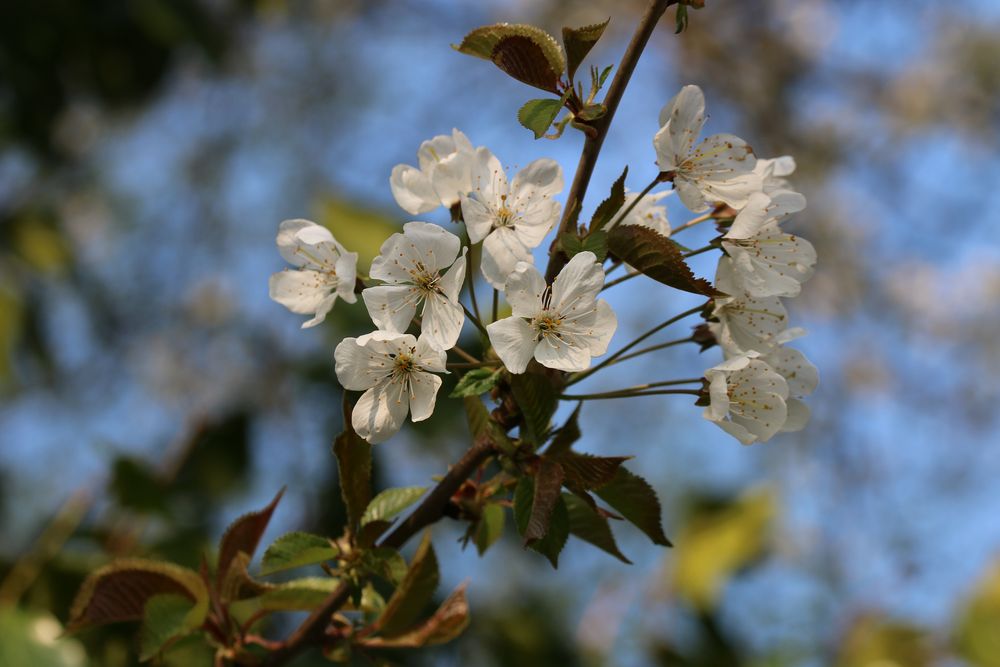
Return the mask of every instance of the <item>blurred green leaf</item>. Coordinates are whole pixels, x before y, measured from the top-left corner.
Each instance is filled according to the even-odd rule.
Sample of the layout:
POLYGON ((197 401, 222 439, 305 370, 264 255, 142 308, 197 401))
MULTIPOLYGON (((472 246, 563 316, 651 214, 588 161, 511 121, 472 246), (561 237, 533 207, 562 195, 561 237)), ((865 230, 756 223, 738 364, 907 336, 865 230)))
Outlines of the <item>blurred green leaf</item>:
POLYGON ((475 532, 475 543, 480 557, 502 536, 506 518, 506 513, 503 507, 496 503, 490 503, 485 506, 478 521, 475 532))
POLYGON ((0 665, 7 667, 85 667, 88 663, 83 646, 79 641, 62 636, 63 628, 54 617, 26 612, 12 607, 1 607, 0 612, 0 665))
POLYGON ((267 548, 262 558, 261 575, 268 575, 281 571, 319 563, 329 560, 337 556, 338 550, 330 544, 330 540, 324 537, 304 532, 292 532, 281 536, 267 548))
POLYGON ((563 101, 558 99, 547 98, 530 100, 519 109, 517 117, 520 124, 534 133, 534 139, 540 139, 545 135, 563 107, 563 101))
POLYGON ((567 72, 570 82, 574 80, 575 74, 579 66, 600 38, 610 21, 610 17, 605 21, 577 28, 563 27, 562 35, 567 57, 567 72))
POLYGON ((376 637, 362 641, 362 645, 371 648, 416 648, 446 643, 458 637, 469 624, 469 609, 465 594, 466 584, 462 584, 447 598, 431 617, 410 631, 392 638, 376 637))
POLYGON ((387 603, 385 609, 375 624, 381 637, 394 637, 403 634, 413 626, 433 597, 439 583, 438 561, 428 532, 424 536, 403 579, 387 603))
POLYGON ((153 595, 146 603, 142 625, 140 631, 140 660, 145 661, 150 659, 170 644, 200 626, 204 619, 190 616, 194 605, 186 596, 170 594, 153 595))
POLYGON ((390 548, 374 548, 363 551, 361 563, 364 570, 396 585, 403 581, 408 570, 405 560, 399 552, 390 548))
POLYGON ((528 366, 527 372, 511 376, 511 388, 515 399, 524 417, 525 423, 520 437, 537 447, 543 443, 549 430, 550 421, 558 404, 558 394, 549 376, 535 364, 528 366))
POLYGON ((216 577, 217 584, 223 583, 234 560, 239 554, 245 554, 248 562, 255 552, 262 536, 268 525, 274 511, 284 492, 284 488, 275 495, 269 504, 261 510, 245 514, 237 519, 227 528, 220 541, 218 567, 216 577))
POLYGON ((385 521, 390 520, 415 502, 426 492, 426 487, 412 486, 387 489, 379 493, 367 506, 361 519, 361 527, 374 521, 385 521))
POLYGON ((230 606, 230 612, 241 618, 247 618, 260 611, 308 611, 320 605, 341 583, 336 579, 320 577, 310 577, 297 579, 273 586, 261 595, 233 602, 230 606))
POLYGON ((587 502, 573 494, 564 493, 562 497, 568 511, 570 530, 571 534, 593 545, 614 556, 626 564, 632 563, 619 549, 611 529, 607 518, 598 514, 587 502))
POLYGON ((166 500, 163 486, 153 471, 141 461, 128 457, 120 457, 113 463, 112 476, 110 486, 120 506, 143 512, 164 512, 166 508, 166 500))
POLYGON ((977 586, 959 614, 954 631, 954 643, 959 654, 966 660, 977 667, 1000 667, 1000 563, 995 563, 977 586))
POLYGON ((503 371, 499 368, 495 369, 491 368, 477 368, 469 371, 462 376, 448 397, 455 398, 460 398, 470 396, 478 396, 491 390, 498 383, 503 371))
POLYGON ((918 628, 869 615, 859 617, 849 630, 840 647, 835 667, 877 667, 893 665, 904 667, 930 667, 939 663, 930 637, 918 628))
POLYGON ((371 446, 354 431, 351 420, 353 406, 345 392, 343 398, 343 416, 344 432, 336 438, 333 449, 338 463, 338 471, 341 490, 348 517, 348 526, 352 532, 357 533, 362 516, 371 499, 371 485, 372 467, 371 446))

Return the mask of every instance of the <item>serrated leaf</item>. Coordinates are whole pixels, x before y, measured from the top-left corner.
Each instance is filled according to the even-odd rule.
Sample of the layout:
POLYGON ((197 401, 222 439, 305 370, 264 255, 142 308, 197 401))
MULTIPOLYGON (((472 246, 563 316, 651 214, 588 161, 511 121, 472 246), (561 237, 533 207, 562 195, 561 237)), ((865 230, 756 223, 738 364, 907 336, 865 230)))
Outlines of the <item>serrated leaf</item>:
POLYGON ((563 27, 562 32, 563 42, 565 46, 567 61, 567 69, 568 77, 572 82, 579 66, 602 35, 610 20, 609 18, 603 22, 577 28, 563 27))
POLYGON ((340 584, 339 580, 327 577, 308 577, 294 580, 270 587, 260 595, 231 603, 229 607, 231 614, 241 618, 247 618, 261 611, 309 611, 320 605, 340 584))
POLYGON ((618 224, 611 230, 608 241, 609 249, 617 257, 652 279, 680 290, 711 297, 721 295, 706 279, 696 278, 684 259, 676 243, 648 227, 637 225, 624 225, 618 224))
POLYGON ((155 595, 170 594, 183 596, 194 603, 198 613, 207 613, 209 599, 208 592, 200 575, 193 571, 170 563, 140 559, 119 559, 95 571, 86 578, 77 594, 71 609, 68 630, 72 632, 90 626, 123 621, 137 621, 143 618, 146 602, 155 595))
POLYGON ((607 255, 608 250, 607 243, 608 233, 602 230, 600 231, 592 232, 582 238, 575 232, 566 232, 560 238, 560 244, 562 249, 566 255, 570 259, 580 252, 588 251, 594 253, 597 262, 603 262, 607 255))
POLYGON ((546 456, 555 455, 570 450, 573 444, 581 437, 581 433, 578 422, 580 412, 583 404, 579 403, 573 412, 564 424, 554 435, 546 451, 546 456))
POLYGON ((575 495, 563 493, 563 499, 568 511, 571 534, 587 542, 612 555, 628 565, 632 563, 619 549, 612 532, 607 518, 599 514, 583 499, 575 495))
POLYGON ((424 536, 403 579, 387 603, 385 609, 374 625, 381 636, 389 638, 403 634, 412 627, 432 598, 439 582, 438 562, 428 532, 424 536))
POLYGON ((602 201, 598 206, 591 221, 589 228, 590 233, 602 230, 613 218, 618 211, 624 206, 625 198, 625 182, 628 172, 628 166, 626 166, 620 176, 613 184, 608 198, 602 201))
POLYGON ((594 103, 586 106, 575 115, 578 120, 589 122, 599 119, 607 113, 607 108, 605 105, 598 103, 594 103))
POLYGON ((560 464, 544 456, 539 463, 539 467, 534 480, 534 491, 531 512, 527 526, 524 532, 525 544, 528 545, 542 538, 547 534, 552 513, 559 498, 564 476, 563 470, 560 464))
POLYGON ((546 457, 558 462, 563 469, 566 483, 585 490, 594 490, 607 484, 614 479, 620 466, 631 457, 602 457, 584 453, 578 453, 571 451, 553 452, 547 453, 546 457))
POLYGON ((348 517, 348 527, 352 533, 356 533, 362 516, 371 499, 372 490, 371 486, 372 466, 371 445, 357 434, 353 429, 351 417, 353 407, 345 391, 343 399, 343 416, 344 432, 336 438, 333 449, 338 463, 339 482, 348 517))
POLYGON ((463 400, 471 435, 474 440, 485 437, 490 439, 502 452, 509 454, 514 452, 515 446, 506 433, 490 418, 490 414, 482 400, 477 396, 467 396, 463 400))
POLYGON ((361 527, 374 521, 386 521, 390 520, 418 500, 426 491, 426 487, 413 486, 387 489, 379 493, 371 502, 366 509, 361 519, 361 527))
MULTIPOLYGON (((554 568, 558 568, 558 557, 568 538, 569 532, 569 515, 565 504, 560 497, 552 509, 547 532, 543 538, 531 543, 528 547, 547 557, 554 568)), ((522 477, 515 488, 514 499, 514 518, 520 534, 525 535, 531 518, 534 493, 534 483, 530 477, 522 477)))
POLYGON ((502 535, 506 519, 506 512, 500 504, 492 503, 485 506, 477 523, 475 533, 475 542, 479 555, 482 556, 488 549, 502 535))
POLYGON ((455 398, 460 398, 468 396, 478 396, 491 390, 498 382, 502 374, 502 369, 484 368, 477 368, 469 371, 462 376, 448 397, 455 398))
POLYGON ((268 575, 281 571, 323 562, 335 558, 338 552, 331 544, 329 539, 318 535, 296 531, 281 536, 266 549, 262 558, 261 569, 261 575, 268 575))
POLYGON ((549 377, 532 363, 524 374, 511 375, 511 388, 515 399, 524 417, 525 424, 521 434, 522 438, 537 447, 544 442, 552 416, 558 406, 558 393, 549 377))
POLYGON ((613 69, 614 65, 609 65, 601 72, 598 78, 598 87, 602 87, 610 73, 613 69))
POLYGON ((531 25, 502 23, 477 28, 466 35, 461 44, 452 47, 463 53, 490 60, 512 77, 530 85, 552 92, 557 92, 557 83, 566 66, 565 56, 558 42, 544 30, 531 25))
POLYGON ((228 527, 220 541, 218 570, 216 576, 216 583, 218 587, 225 579, 226 575, 234 560, 240 553, 245 553, 248 557, 252 557, 276 507, 284 492, 283 488, 266 507, 258 511, 245 514, 237 519, 228 527))
POLYGON ((405 577, 408 569, 405 560, 399 552, 392 548, 382 547, 367 550, 363 552, 361 561, 362 567, 365 571, 378 576, 397 586, 405 577))
POLYGON ((362 645, 371 648, 416 648, 446 643, 458 637, 469 624, 469 609, 465 593, 466 585, 462 584, 445 600, 432 617, 425 621, 415 629, 393 638, 374 637, 360 641, 362 645))
POLYGON ((655 544, 663 546, 673 546, 663 531, 660 502, 654 490, 644 479, 622 467, 618 467, 615 478, 595 491, 597 495, 648 536, 655 544))
POLYGON ((561 100, 548 98, 544 99, 531 99, 519 109, 517 117, 520 124, 534 133, 534 138, 539 139, 544 136, 558 115, 563 106, 561 100))
POLYGON ((143 622, 140 631, 140 661, 145 661, 154 657, 173 642, 190 633, 204 622, 204 613, 200 618, 192 615, 195 606, 187 596, 172 594, 159 594, 151 597, 147 600, 144 610, 143 622))

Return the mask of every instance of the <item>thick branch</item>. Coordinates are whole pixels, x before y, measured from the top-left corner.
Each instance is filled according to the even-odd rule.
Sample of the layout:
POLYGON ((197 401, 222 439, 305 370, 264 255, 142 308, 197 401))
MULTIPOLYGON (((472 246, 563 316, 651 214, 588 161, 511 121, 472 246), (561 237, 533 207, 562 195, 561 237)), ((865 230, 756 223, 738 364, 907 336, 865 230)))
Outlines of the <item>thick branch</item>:
POLYGON ((603 103, 607 113, 590 124, 596 132, 587 135, 572 185, 569 191, 558 232, 550 250, 550 259, 546 275, 547 281, 551 283, 567 261, 566 255, 558 246, 560 236, 570 230, 574 210, 582 204, 598 157, 612 120, 638 61, 659 19, 670 5, 676 4, 677 0, 653 0, 642 17, 621 61, 603 103))
MULTIPOLYGON (((462 484, 495 450, 492 441, 484 439, 477 441, 447 473, 411 514, 380 542, 379 547, 399 548, 419 531, 441 519, 449 500, 462 484)), ((268 667, 276 667, 287 664, 294 656, 307 647, 322 642, 326 628, 333 614, 347 602, 353 587, 345 582, 332 592, 320 607, 311 614, 280 647, 270 654, 264 664, 268 667)))

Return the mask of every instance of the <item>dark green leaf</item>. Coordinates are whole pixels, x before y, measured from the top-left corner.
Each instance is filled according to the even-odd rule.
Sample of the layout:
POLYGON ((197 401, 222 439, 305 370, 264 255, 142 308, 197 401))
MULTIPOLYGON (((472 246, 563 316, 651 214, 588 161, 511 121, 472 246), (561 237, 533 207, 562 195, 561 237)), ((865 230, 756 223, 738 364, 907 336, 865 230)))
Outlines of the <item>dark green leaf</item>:
POLYGON ((522 439, 526 440, 536 447, 543 443, 549 428, 550 421, 558 404, 558 393, 549 377, 532 363, 524 374, 511 375, 511 388, 515 399, 524 417, 525 423, 522 433, 522 439))
POLYGON ((601 118, 607 113, 607 109, 605 105, 598 103, 594 104, 591 104, 585 107, 576 114, 577 119, 588 122, 601 118))
POLYGON ((495 24, 475 29, 469 33, 458 46, 453 46, 460 52, 490 60, 512 77, 530 85, 552 92, 557 92, 557 83, 566 66, 566 60, 561 47, 551 35, 537 27, 524 24, 495 24))
POLYGON ((597 262, 603 262, 607 255, 608 249, 607 244, 608 234, 604 231, 597 231, 589 234, 581 238, 574 232, 566 232, 560 238, 560 243, 563 250, 569 259, 581 252, 588 251, 594 253, 597 262))
POLYGON ((580 403, 561 428, 555 434, 546 451, 546 456, 556 455, 562 452, 568 451, 572 446, 581 436, 578 420, 582 404, 580 403))
MULTIPOLYGON (((566 505, 560 496, 551 513, 547 533, 542 539, 532 542, 528 547, 547 557, 554 568, 558 568, 558 557, 568 538, 569 532, 569 517, 566 505)), ((519 480, 514 492, 514 512, 515 522, 521 535, 525 535, 531 518, 534 493, 534 483, 530 477, 524 477, 519 480)))
POLYGON ((683 4, 678 4, 676 12, 675 26, 676 24, 675 34, 679 34, 685 30, 688 24, 687 6, 683 4))
POLYGON ((346 392, 343 399, 344 431, 334 442, 334 452, 337 459, 340 486, 348 517, 348 527, 353 533, 357 532, 361 518, 371 499, 371 482, 372 468, 371 445, 354 432, 351 420, 353 407, 346 392))
POLYGON ((387 489, 379 493, 366 508, 361 520, 362 526, 374 521, 388 521, 397 515, 418 500, 426 491, 425 487, 412 486, 387 489))
POLYGON ((578 28, 563 27, 562 32, 567 58, 567 68, 568 78, 572 81, 579 66, 602 35, 610 20, 610 18, 603 22, 578 28))
POLYGON ((438 564, 429 533, 425 533, 424 537, 405 576, 387 603, 384 611, 375 624, 381 636, 389 638, 403 634, 413 626, 433 597, 439 582, 438 564))
POLYGON ((613 70, 614 65, 609 65, 601 72, 598 78, 598 87, 604 86, 603 85, 611 71, 613 70))
POLYGON ((153 596, 146 602, 140 634, 140 661, 149 660, 170 644, 200 626, 204 620, 204 614, 199 617, 191 615, 194 606, 191 600, 185 596, 173 594, 159 594, 153 596))
POLYGON ((445 600, 432 617, 425 621, 418 627, 404 634, 388 639, 381 637, 365 639, 359 643, 370 648, 416 648, 446 643, 458 637, 469 624, 469 609, 465 594, 465 584, 462 584, 445 600))
POLYGON ((166 510, 163 485, 151 469, 140 461, 127 457, 119 457, 114 464, 111 487, 119 505, 142 512, 161 512, 166 510))
POLYGON ((220 541, 218 570, 216 577, 217 585, 225 580, 226 575, 234 559, 241 553, 245 553, 248 557, 252 557, 276 507, 284 492, 283 488, 276 495, 269 505, 258 511, 245 514, 232 523, 227 529, 220 541))
POLYGON ((563 493, 563 499, 568 511, 571 534, 597 547, 614 556, 626 564, 631 564, 630 560, 622 554, 618 547, 607 518, 599 514, 584 500, 576 495, 563 493))
POLYGON ((540 461, 538 472, 535 476, 532 508, 527 527, 524 532, 525 544, 528 545, 542 538, 547 534, 552 513, 560 495, 564 474, 562 467, 556 462, 544 456, 540 461))
POLYGON ((281 571, 323 562, 336 557, 338 550, 331 545, 330 540, 322 536, 301 532, 291 532, 280 537, 266 549, 262 559, 261 574, 266 575, 281 571))
POLYGON ((194 603, 199 612, 207 613, 209 597, 201 576, 194 571, 165 562, 137 559, 119 559, 95 571, 86 578, 77 594, 71 609, 68 631, 75 631, 88 626, 124 621, 137 621, 142 619, 147 601, 155 595, 169 594, 183 596, 194 603))
POLYGON ((602 457, 567 450, 559 452, 550 452, 546 456, 559 463, 563 469, 567 484, 586 490, 593 490, 605 485, 615 478, 617 471, 623 462, 631 457, 602 457))
POLYGON ((455 398, 459 398, 469 396, 478 396, 491 390, 499 380, 502 373, 502 369, 485 368, 477 368, 469 371, 462 376, 448 397, 455 398))
POLYGON ((230 613, 241 618, 247 618, 260 611, 307 611, 319 606, 341 583, 336 579, 325 577, 309 577, 294 580, 271 587, 260 595, 235 602, 229 606, 230 613))
POLYGON ((625 200, 625 182, 628 172, 628 167, 626 166, 619 178, 613 183, 609 197, 600 203, 596 209, 588 231, 592 234, 603 229, 613 218, 616 213, 623 207, 625 200))
POLYGON ((362 548, 368 548, 372 547, 382 534, 386 532, 391 525, 393 521, 379 520, 375 520, 364 524, 358 531, 356 538, 357 545, 362 548))
POLYGON ((521 107, 517 116, 520 124, 534 133, 535 140, 542 138, 555 120, 562 108, 561 100, 548 98, 530 100, 521 107))
POLYGON ((624 225, 618 224, 611 230, 608 243, 611 251, 617 257, 652 279, 680 290, 707 296, 717 296, 721 294, 706 279, 696 278, 685 261, 676 243, 648 227, 637 225, 624 225))
POLYGON ((662 530, 661 508, 657 495, 651 486, 642 478, 632 473, 623 467, 619 467, 613 480, 595 491, 597 495, 620 513, 623 517, 645 533, 655 544, 663 546, 673 546, 662 530))
POLYGON ((394 584, 399 584, 407 574, 407 564, 397 550, 389 548, 374 548, 363 552, 361 561, 362 567, 365 571, 378 576, 394 584))
POLYGON ((515 447, 506 433, 490 418, 490 414, 482 400, 477 396, 467 396, 463 400, 470 429, 473 439, 488 438, 503 452, 510 454, 514 451, 515 447))
POLYGON ((475 543, 480 556, 484 554, 487 550, 502 534, 505 523, 506 512, 500 504, 492 503, 485 506, 480 517, 475 530, 475 543))

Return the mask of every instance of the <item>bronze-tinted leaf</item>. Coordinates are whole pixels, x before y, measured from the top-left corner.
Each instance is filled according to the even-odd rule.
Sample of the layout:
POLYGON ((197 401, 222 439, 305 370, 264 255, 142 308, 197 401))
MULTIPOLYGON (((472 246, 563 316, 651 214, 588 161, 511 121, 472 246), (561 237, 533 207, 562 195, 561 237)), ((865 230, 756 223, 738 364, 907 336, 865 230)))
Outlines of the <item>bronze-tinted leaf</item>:
POLYGON ((245 514, 232 523, 225 532, 220 542, 218 571, 216 577, 216 582, 222 582, 235 557, 242 552, 252 557, 276 507, 284 492, 282 488, 276 495, 269 505, 258 511, 245 514))
POLYGON ((466 585, 463 583, 447 598, 433 615, 417 627, 404 634, 391 638, 378 637, 368 638, 359 642, 364 646, 371 648, 416 648, 446 643, 458 637, 469 624, 469 608, 465 593, 466 585))
POLYGON ((561 465, 550 458, 543 457, 540 462, 539 468, 535 477, 532 507, 527 526, 524 532, 525 545, 529 545, 538 540, 542 539, 548 532, 553 510, 559 499, 564 475, 561 465))
POLYGON ((371 445, 354 431, 351 420, 353 405, 345 392, 343 400, 343 416, 344 432, 338 436, 334 444, 334 453, 337 459, 340 486, 348 517, 348 526, 352 532, 356 533, 362 516, 372 497, 371 478, 372 468, 371 445))
POLYGON ((560 464, 565 474, 566 483, 587 490, 592 490, 602 487, 614 479, 619 468, 623 462, 629 460, 630 457, 603 457, 570 451, 548 453, 545 458, 550 458, 560 464))
POLYGON ((569 494, 563 494, 563 500, 567 507, 570 523, 570 530, 571 534, 597 547, 614 556, 626 564, 631 564, 630 560, 620 551, 610 527, 608 519, 600 514, 583 499, 575 495, 569 494))
POLYGON ((567 56, 567 71, 571 82, 574 78, 576 70, 602 35, 610 20, 609 18, 603 22, 577 28, 563 27, 562 34, 567 56))
POLYGON ((492 61, 511 76, 531 85, 552 92, 558 92, 556 84, 566 67, 566 59, 561 47, 551 35, 537 27, 524 24, 510 24, 502 23, 478 28, 470 32, 456 48, 460 52, 492 61))
POLYGON ((632 473, 623 467, 619 467, 613 480, 596 490, 597 495, 648 536, 655 544, 663 546, 672 546, 669 540, 664 533, 661 520, 661 505, 653 488, 641 477, 632 473))
POLYGON ((415 554, 405 576, 388 602, 381 616, 376 620, 375 625, 383 637, 394 637, 402 634, 411 628, 432 598, 439 582, 438 562, 431 542, 429 533, 425 533, 424 537, 415 554))
POLYGON ((589 232, 592 234, 601 230, 611 221, 616 213, 623 207, 625 200, 625 182, 628 172, 627 165, 618 179, 613 183, 609 197, 601 202, 596 209, 590 225, 589 232))
POLYGON ((650 228, 638 225, 623 225, 619 224, 612 229, 609 236, 609 249, 617 257, 652 279, 680 290, 711 297, 722 295, 707 280, 695 277, 689 266, 687 265, 677 244, 650 228))

